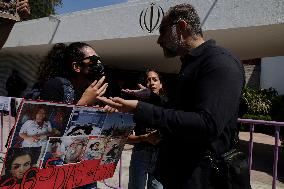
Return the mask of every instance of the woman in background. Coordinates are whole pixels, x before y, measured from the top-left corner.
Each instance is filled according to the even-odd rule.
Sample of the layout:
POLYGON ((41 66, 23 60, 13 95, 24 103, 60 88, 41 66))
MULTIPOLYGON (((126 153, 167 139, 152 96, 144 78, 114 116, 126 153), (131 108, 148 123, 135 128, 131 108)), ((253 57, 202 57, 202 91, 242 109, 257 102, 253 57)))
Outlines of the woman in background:
MULTIPOLYGON (((142 127, 147 129, 142 129, 139 126, 140 123, 135 123, 138 125, 134 129, 135 134, 128 136, 128 142, 134 143, 129 170, 129 180, 128 189, 144 189, 147 182, 147 189, 161 189, 163 188, 162 184, 155 179, 153 174, 155 167, 156 161, 158 154, 158 148, 157 144, 158 144, 160 140, 160 136, 158 131, 149 129, 150 128, 142 127)), ((149 92, 155 93, 157 95, 161 95, 162 89, 163 89, 159 74, 154 69, 150 69, 146 71, 146 81, 147 87, 149 92)), ((140 88, 144 88, 144 87, 140 85, 140 88)), ((155 103, 153 100, 150 102, 155 103)))

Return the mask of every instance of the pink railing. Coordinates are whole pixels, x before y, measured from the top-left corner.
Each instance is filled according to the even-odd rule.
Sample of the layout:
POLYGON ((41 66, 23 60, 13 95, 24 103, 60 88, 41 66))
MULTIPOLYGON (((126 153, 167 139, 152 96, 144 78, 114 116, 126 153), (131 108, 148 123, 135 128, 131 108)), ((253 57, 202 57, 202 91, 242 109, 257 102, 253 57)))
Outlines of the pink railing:
POLYGON ((249 165, 249 169, 251 172, 252 162, 252 156, 253 144, 253 140, 254 126, 257 125, 265 125, 274 126, 275 128, 275 137, 274 154, 273 173, 272 189, 276 189, 277 171, 278 160, 279 148, 279 139, 280 127, 284 127, 284 122, 268 121, 261 120, 243 119, 239 119, 237 120, 241 123, 248 124, 250 124, 250 132, 249 151, 249 155, 248 159, 249 165))

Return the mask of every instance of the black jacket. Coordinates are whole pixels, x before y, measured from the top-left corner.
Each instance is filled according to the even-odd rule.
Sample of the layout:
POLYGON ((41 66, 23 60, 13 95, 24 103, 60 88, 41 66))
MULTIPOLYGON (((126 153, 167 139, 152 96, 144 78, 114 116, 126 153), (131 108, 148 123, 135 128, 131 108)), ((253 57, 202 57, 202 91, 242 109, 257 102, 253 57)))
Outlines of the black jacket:
POLYGON ((163 134, 164 138, 161 147, 157 165, 158 178, 167 186, 167 182, 173 185, 183 184, 191 182, 192 175, 198 166, 206 150, 211 149, 218 155, 222 154, 227 151, 232 147, 231 143, 234 131, 237 127, 237 116, 240 98, 242 89, 245 82, 243 66, 239 60, 226 49, 216 46, 214 40, 209 40, 193 50, 181 59, 182 65, 179 75, 178 87, 176 96, 166 108, 157 106, 143 102, 139 102, 134 115, 135 120, 144 124, 160 130, 163 134))

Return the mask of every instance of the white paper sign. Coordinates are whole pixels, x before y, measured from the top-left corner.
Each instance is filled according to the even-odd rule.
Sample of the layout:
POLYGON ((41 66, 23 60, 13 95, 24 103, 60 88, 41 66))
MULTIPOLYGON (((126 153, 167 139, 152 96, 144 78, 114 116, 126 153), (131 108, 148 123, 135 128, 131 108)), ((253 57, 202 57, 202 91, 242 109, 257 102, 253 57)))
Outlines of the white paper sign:
POLYGON ((6 97, 0 96, 0 110, 9 111, 10 111, 10 107, 11 97, 6 97))

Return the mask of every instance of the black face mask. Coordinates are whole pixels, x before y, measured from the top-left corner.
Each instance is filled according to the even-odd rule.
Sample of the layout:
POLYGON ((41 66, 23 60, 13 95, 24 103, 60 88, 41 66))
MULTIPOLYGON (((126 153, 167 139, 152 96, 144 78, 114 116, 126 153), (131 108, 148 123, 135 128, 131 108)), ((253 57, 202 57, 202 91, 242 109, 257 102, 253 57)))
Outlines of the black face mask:
POLYGON ((88 57, 87 57, 79 61, 81 62, 78 64, 84 69, 88 69, 88 72, 87 77, 91 82, 95 80, 99 80, 103 75, 104 77, 104 67, 101 63, 100 61, 100 57, 95 55, 88 57), (86 59, 90 59, 91 64, 87 65, 83 63, 84 62, 82 61, 86 59))
POLYGON ((88 73, 87 75, 88 79, 95 80, 99 80, 103 75, 104 77, 105 72, 104 74, 104 66, 100 63, 95 63, 97 64, 92 64, 88 66, 88 73))

